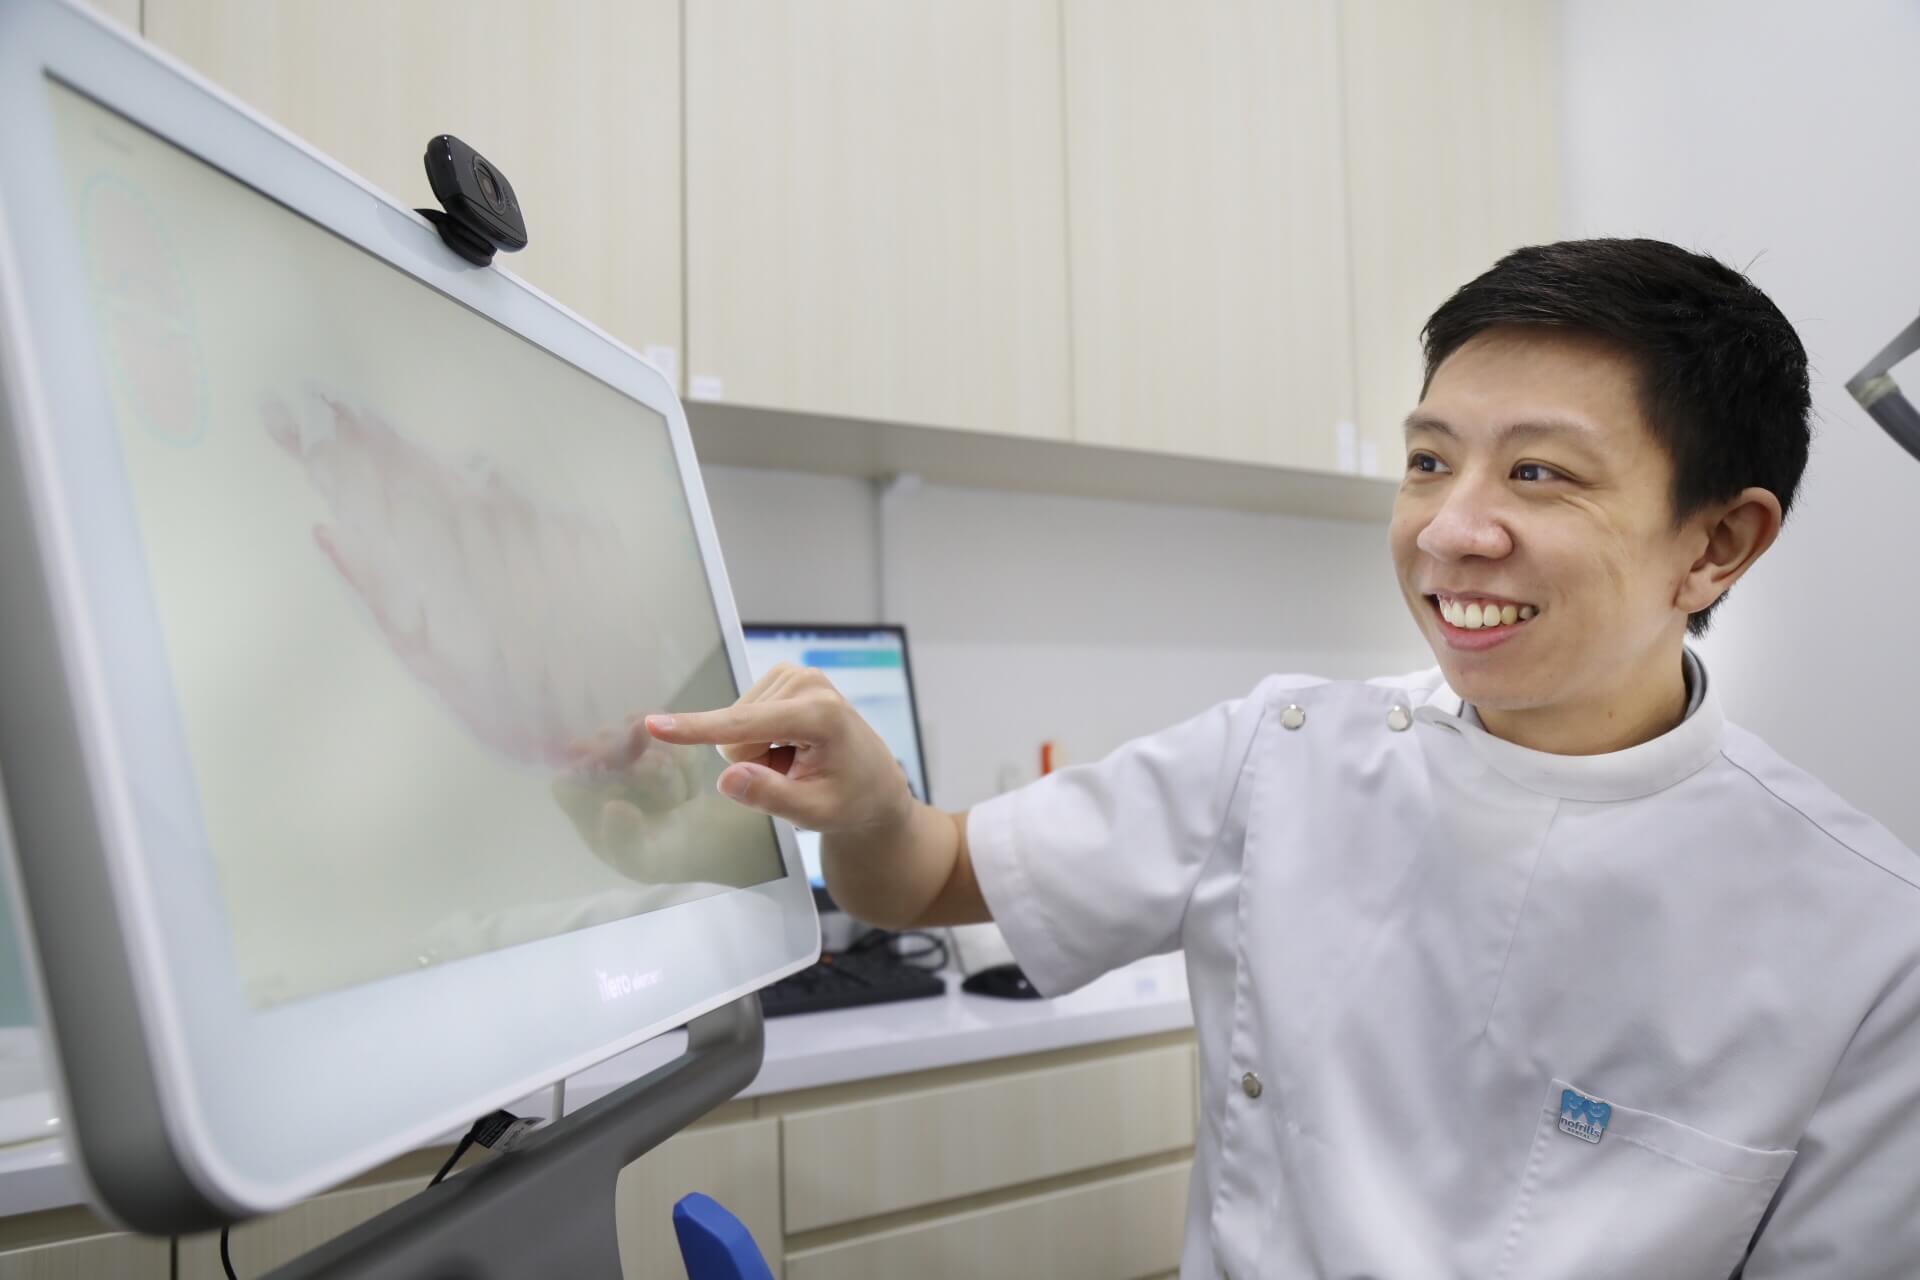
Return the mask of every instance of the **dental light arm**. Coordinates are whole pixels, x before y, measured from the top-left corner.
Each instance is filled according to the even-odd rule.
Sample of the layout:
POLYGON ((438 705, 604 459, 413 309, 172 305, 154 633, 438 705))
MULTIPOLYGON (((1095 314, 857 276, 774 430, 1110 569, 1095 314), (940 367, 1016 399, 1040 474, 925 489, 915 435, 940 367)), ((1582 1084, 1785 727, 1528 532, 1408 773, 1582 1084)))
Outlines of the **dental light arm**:
POLYGON ((1920 460, 1920 412, 1895 383, 1889 371, 1904 358, 1920 350, 1920 318, 1917 318, 1847 383, 1848 390, 1866 411, 1903 447, 1916 458, 1920 460))

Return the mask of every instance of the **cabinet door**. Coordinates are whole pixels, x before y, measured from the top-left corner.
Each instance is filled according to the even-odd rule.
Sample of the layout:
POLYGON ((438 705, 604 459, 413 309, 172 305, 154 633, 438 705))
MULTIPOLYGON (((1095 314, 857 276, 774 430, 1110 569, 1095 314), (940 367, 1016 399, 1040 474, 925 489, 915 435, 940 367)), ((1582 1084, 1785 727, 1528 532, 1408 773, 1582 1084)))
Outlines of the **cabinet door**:
POLYGON ((130 31, 138 32, 140 25, 140 0, 86 0, 88 7, 120 23, 130 31))
POLYGON ((724 1206, 746 1226, 777 1278, 782 1270, 782 1232, 778 1120, 770 1118, 701 1127, 679 1133, 621 1172, 617 1188, 616 1212, 623 1274, 635 1280, 685 1274, 671 1219, 672 1206, 690 1192, 704 1193, 724 1206))
POLYGON ((1035 0, 703 0, 686 8, 689 397, 840 416, 1048 436, 1067 434, 1069 409, 1058 10, 1035 0))
POLYGON ((167 1239, 125 1235, 103 1235, 0 1252, 0 1280, 96 1280, 109 1276, 117 1280, 169 1280, 172 1274, 171 1246, 167 1239))
POLYGON ((1339 464, 1338 424, 1351 418, 1352 366, 1336 27, 1332 0, 1277 4, 1261 0, 1065 0, 1065 34, 1072 301, 1077 436, 1103 444, 1326 469, 1339 464))
POLYGON ((1532 0, 1463 0, 1439 6, 1421 0, 1348 0, 1340 7, 1347 120, 1359 429, 1391 475, 1400 472, 1403 420, 1419 400, 1422 370, 1419 332, 1430 314, 1453 292, 1516 246, 1553 240, 1558 235, 1557 108, 1557 7, 1532 0))
MULTIPOLYGON (((284 1211, 237 1225, 230 1234, 229 1249, 237 1275, 258 1277, 314 1249, 409 1198, 426 1187, 425 1175, 401 1181, 353 1188, 324 1194, 284 1211)), ((179 1280, 220 1280, 226 1274, 220 1258, 218 1231, 178 1237, 177 1274, 179 1280)))
POLYGON ((245 101, 407 205, 436 207, 421 160, 429 137, 451 131, 498 164, 514 184, 526 214, 530 247, 497 261, 638 350, 653 347, 656 363, 676 363, 681 314, 679 0, 574 0, 539 6, 510 0, 328 0, 145 0, 145 35, 245 101))

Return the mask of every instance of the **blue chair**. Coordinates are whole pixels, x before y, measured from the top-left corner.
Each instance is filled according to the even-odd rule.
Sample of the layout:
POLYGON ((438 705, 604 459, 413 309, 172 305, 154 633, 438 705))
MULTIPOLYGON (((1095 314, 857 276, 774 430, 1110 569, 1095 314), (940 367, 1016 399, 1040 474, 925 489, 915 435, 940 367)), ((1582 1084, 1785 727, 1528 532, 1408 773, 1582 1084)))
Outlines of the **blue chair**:
POLYGON ((772 1274, 747 1228, 723 1206, 704 1194, 692 1193, 679 1200, 672 1212, 673 1224, 689 1280, 772 1280, 772 1274))

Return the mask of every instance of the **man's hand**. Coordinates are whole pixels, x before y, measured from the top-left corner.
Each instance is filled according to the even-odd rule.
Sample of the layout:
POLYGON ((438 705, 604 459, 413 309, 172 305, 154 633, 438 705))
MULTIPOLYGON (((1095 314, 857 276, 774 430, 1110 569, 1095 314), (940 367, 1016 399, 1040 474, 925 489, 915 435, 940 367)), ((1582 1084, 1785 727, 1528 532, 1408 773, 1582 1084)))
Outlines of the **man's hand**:
POLYGON ((823 675, 812 669, 781 663, 772 668, 729 708, 710 712, 648 716, 645 731, 664 744, 715 744, 729 764, 717 781, 720 791, 740 803, 823 834, 881 838, 907 827, 914 803, 903 773, 886 744, 823 675))
POLYGON ((974 877, 966 844, 964 815, 945 813, 913 799, 903 770, 883 741, 819 672, 782 663, 771 669, 729 709, 646 718, 645 729, 661 743, 717 745, 729 764, 716 780, 719 790, 740 803, 732 808, 743 815, 754 809, 821 833, 823 867, 836 904, 863 921, 889 928, 980 921, 991 918, 974 877))
POLYGON ((570 770, 552 782, 552 795, 593 853, 624 876, 644 884, 703 882, 744 885, 767 878, 765 820, 725 800, 712 787, 720 763, 699 747, 671 747, 654 742, 637 719, 620 731, 605 731, 573 749, 570 770))

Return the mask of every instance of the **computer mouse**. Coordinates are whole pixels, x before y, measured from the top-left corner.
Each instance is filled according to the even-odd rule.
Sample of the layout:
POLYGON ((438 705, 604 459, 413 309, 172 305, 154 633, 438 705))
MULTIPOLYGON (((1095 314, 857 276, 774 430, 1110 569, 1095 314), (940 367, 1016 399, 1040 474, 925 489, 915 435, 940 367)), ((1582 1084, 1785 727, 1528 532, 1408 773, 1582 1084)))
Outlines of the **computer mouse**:
POLYGON ((1041 995, 1017 964, 1005 963, 985 968, 966 977, 961 984, 962 990, 972 994, 1011 999, 1040 999, 1041 995))

